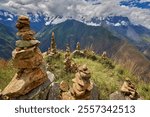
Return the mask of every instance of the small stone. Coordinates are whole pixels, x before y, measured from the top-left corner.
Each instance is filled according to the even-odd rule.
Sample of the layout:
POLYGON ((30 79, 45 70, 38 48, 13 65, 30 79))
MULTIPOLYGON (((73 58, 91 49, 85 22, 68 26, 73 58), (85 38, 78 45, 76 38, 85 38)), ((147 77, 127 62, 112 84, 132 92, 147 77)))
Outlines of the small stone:
POLYGON ((69 90, 69 86, 67 82, 63 81, 60 83, 60 89, 65 92, 67 92, 69 90))
POLYGON ((72 96, 70 92, 63 92, 61 96, 61 99, 64 100, 75 100, 73 96, 72 96))
POLYGON ((73 90, 76 97, 83 96, 85 94, 85 90, 81 91, 77 90, 78 89, 74 86, 76 85, 73 85, 73 90))
POLYGON ((79 91, 81 91, 86 90, 82 87, 84 86, 82 86, 77 83, 73 83, 73 87, 77 87, 75 88, 79 91))

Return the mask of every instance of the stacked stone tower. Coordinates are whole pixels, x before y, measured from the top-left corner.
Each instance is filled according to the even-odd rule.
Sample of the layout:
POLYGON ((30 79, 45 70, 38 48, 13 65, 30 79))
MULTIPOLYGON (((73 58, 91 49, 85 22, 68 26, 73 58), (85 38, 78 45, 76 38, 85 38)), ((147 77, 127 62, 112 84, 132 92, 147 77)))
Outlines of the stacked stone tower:
POLYGON ((76 73, 75 72, 77 71, 77 65, 72 59, 69 45, 67 44, 66 48, 65 57, 64 63, 65 65, 65 71, 70 72, 76 73))
POLYGON ((54 32, 52 32, 51 41, 50 47, 48 51, 48 54, 52 56, 57 54, 56 44, 55 40, 55 36, 54 32))
POLYGON ((30 29, 30 22, 28 17, 24 16, 20 16, 18 19, 16 26, 18 30, 17 35, 22 39, 17 41, 16 42, 16 47, 12 53, 12 55, 13 63, 14 67, 18 69, 18 71, 13 78, 6 88, 2 91, 2 95, 9 97, 11 100, 11 98, 15 98, 19 96, 24 95, 31 91, 33 89, 42 84, 47 80, 47 76, 45 63, 44 63, 42 54, 38 46, 41 43, 33 37, 35 33, 30 29))
POLYGON ((120 90, 123 95, 124 95, 126 99, 137 100, 139 97, 140 99, 140 97, 136 90, 135 85, 131 83, 131 81, 127 78, 126 78, 120 90))
POLYGON ((71 94, 74 98, 78 100, 79 99, 83 100, 87 100, 90 99, 91 93, 90 95, 92 88, 93 90, 93 83, 90 81, 91 75, 86 65, 82 65, 84 66, 80 66, 78 69, 78 71, 75 75, 75 78, 71 81, 73 81, 73 86, 71 90, 71 94))
POLYGON ((77 41, 76 50, 80 51, 81 47, 80 48, 80 43, 78 42, 77 41))

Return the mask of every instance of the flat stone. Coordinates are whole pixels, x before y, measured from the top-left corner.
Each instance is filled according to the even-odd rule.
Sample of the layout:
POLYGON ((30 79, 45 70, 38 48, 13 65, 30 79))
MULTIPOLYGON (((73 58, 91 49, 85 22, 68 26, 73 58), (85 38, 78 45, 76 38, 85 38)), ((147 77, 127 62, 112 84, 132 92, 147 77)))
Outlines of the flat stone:
POLYGON ((15 59, 27 59, 33 57, 35 52, 37 48, 35 47, 31 47, 31 48, 24 50, 25 49, 18 51, 16 48, 12 53, 12 58, 15 59))
POLYGON ((67 82, 63 81, 60 83, 60 89, 65 92, 67 92, 69 90, 69 86, 67 82))
POLYGON ((79 72, 81 77, 82 78, 86 79, 90 79, 91 75, 92 74, 88 74, 83 72, 79 72))
POLYGON ((75 96, 75 97, 79 97, 84 95, 85 93, 85 89, 84 91, 80 91, 76 89, 75 85, 73 85, 73 89, 75 96))
POLYGON ((16 47, 23 48, 28 48, 34 46, 36 46, 40 44, 40 41, 36 40, 28 40, 30 41, 24 40, 19 40, 17 41, 16 42, 16 47))
POLYGON ((76 87, 77 90, 81 91, 85 90, 85 88, 77 83, 73 83, 73 85, 76 85, 72 87, 76 87))
POLYGON ((72 81, 76 83, 77 83, 83 87, 88 87, 89 86, 90 80, 86 81, 88 80, 81 80, 81 79, 77 77, 72 80, 72 81))
MULTIPOLYGON (((36 50, 33 54, 35 55, 33 57, 25 59, 27 58, 23 57, 25 56, 23 55, 29 53, 25 51, 23 53, 17 52, 13 55, 15 55, 13 58, 13 64, 16 68, 21 69, 27 68, 31 69, 32 68, 37 68, 41 63, 42 65, 43 59, 43 57, 40 51, 37 50, 37 52, 36 50)), ((33 55, 32 54, 31 52, 31 55, 27 55, 28 57, 33 55)))
POLYGON ((61 95, 61 99, 64 100, 75 100, 75 99, 71 94, 70 92, 63 92, 61 95))
POLYGON ((16 74, 9 84, 6 87, 2 92, 2 95, 7 96, 10 98, 13 98, 18 97, 22 95, 24 95, 28 93, 32 90, 34 89, 45 82, 47 79, 47 75, 43 70, 42 68, 38 68, 34 69, 27 69, 21 74, 23 75, 20 75, 16 74))

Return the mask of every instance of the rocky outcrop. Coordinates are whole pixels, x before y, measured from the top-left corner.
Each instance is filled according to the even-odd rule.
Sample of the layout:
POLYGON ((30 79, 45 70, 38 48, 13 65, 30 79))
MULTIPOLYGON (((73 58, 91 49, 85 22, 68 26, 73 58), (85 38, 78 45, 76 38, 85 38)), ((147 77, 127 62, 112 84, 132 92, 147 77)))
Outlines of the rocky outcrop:
POLYGON ((2 94, 4 97, 8 97, 8 99, 13 99, 27 94, 34 89, 46 82, 48 78, 48 73, 47 75, 46 68, 45 63, 44 63, 42 54, 38 46, 40 43, 39 41, 35 40, 34 36, 33 38, 34 33, 31 29, 30 31, 30 22, 28 17, 24 16, 20 16, 17 22, 16 27, 18 28, 18 32, 17 35, 20 36, 21 40, 17 41, 15 50, 12 53, 12 58, 14 67, 18 69, 18 71, 10 82, 2 92, 2 94))

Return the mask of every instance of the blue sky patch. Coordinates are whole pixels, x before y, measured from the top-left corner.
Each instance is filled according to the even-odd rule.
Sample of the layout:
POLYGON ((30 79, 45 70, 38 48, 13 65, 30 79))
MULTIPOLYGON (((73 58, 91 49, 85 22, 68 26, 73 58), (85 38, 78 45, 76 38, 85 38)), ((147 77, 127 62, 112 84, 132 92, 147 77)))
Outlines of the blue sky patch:
POLYGON ((122 5, 131 7, 135 7, 145 9, 150 9, 150 2, 141 2, 141 0, 125 0, 121 2, 120 3, 121 7, 122 5))

